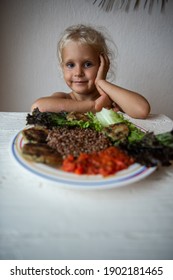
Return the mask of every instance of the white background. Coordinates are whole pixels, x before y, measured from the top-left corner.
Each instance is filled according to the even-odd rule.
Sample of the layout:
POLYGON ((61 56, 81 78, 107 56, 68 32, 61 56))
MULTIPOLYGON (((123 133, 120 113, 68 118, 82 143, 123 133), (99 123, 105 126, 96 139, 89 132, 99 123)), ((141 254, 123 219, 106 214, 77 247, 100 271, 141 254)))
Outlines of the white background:
POLYGON ((92 0, 66 0, 62 1, 54 0, 2 0, 0 4, 0 36, 1 40, 0 49, 0 59, 1 63, 0 72, 0 111, 29 111, 32 103, 38 97, 48 95, 56 91, 68 90, 66 87, 58 69, 58 64, 56 54, 56 45, 60 34, 67 26, 78 23, 89 23, 106 27, 118 48, 116 78, 115 82, 119 85, 139 92, 145 96, 151 104, 152 108, 152 113, 162 113, 173 118, 173 99, 172 95, 173 83, 173 1, 168 1, 165 13, 160 13, 160 3, 157 7, 156 0, 152 13, 148 14, 148 9, 143 10, 143 2, 138 11, 133 11, 132 4, 128 13, 123 10, 118 9, 109 13, 100 10, 97 5, 93 6, 92 0))

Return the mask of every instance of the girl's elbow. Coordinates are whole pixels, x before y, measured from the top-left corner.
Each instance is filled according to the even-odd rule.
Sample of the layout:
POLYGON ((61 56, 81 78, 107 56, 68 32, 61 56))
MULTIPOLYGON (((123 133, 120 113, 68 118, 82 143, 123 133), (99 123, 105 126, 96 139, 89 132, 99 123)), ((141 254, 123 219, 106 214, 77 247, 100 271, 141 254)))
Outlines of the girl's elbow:
POLYGON ((141 107, 138 112, 138 116, 139 114, 138 118, 142 119, 146 119, 150 113, 151 109, 150 105, 148 102, 142 106, 141 107))
POLYGON ((32 111, 37 108, 38 108, 40 112, 44 112, 45 110, 44 106, 43 105, 42 98, 38 99, 33 103, 31 107, 31 111, 32 111))
MULTIPOLYGON (((129 115, 130 117, 138 119, 145 119, 147 118, 149 114, 151 109, 150 110, 150 105, 147 101, 146 103, 141 104, 137 106, 136 105, 134 109, 133 107, 133 110, 129 112, 129 115)), ((128 115, 128 112, 126 112, 127 113, 128 115)))

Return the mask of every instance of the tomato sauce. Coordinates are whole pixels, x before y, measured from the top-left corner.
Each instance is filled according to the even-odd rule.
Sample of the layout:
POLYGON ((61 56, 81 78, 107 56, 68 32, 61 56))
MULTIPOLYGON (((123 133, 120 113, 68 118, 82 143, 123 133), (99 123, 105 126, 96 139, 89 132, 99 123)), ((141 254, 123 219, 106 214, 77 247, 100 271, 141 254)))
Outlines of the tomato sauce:
POLYGON ((81 153, 76 159, 73 155, 69 155, 64 159, 62 167, 63 171, 69 172, 73 172, 80 175, 82 174, 93 175, 100 174, 103 176, 107 176, 113 174, 114 174, 119 171, 127 168, 132 164, 134 163, 134 159, 118 148, 113 146, 99 152, 89 154, 85 153, 81 153))

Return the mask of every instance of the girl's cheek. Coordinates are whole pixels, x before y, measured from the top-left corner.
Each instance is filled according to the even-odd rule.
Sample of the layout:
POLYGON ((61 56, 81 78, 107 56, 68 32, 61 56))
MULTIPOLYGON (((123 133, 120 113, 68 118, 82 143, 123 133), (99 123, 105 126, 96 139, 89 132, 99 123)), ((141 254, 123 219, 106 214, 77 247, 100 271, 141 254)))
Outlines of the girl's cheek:
POLYGON ((69 79, 69 74, 66 72, 64 72, 63 75, 64 79, 67 80, 69 79))

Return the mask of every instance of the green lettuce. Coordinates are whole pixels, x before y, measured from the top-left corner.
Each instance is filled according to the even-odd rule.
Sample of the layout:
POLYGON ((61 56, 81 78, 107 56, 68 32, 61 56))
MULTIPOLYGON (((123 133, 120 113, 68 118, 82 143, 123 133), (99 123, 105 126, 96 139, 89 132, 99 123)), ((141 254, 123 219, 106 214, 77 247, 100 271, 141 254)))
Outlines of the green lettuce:
POLYGON ((99 131, 102 129, 102 126, 93 113, 89 112, 88 114, 87 112, 88 119, 87 121, 74 119, 73 120, 69 120, 67 117, 68 113, 66 112, 61 112, 57 113, 53 112, 40 112, 38 108, 35 108, 32 113, 33 114, 28 114, 26 118, 27 123, 25 124, 33 125, 37 125, 44 126, 48 128, 50 128, 60 126, 78 126, 82 128, 87 128, 89 127, 99 131))

